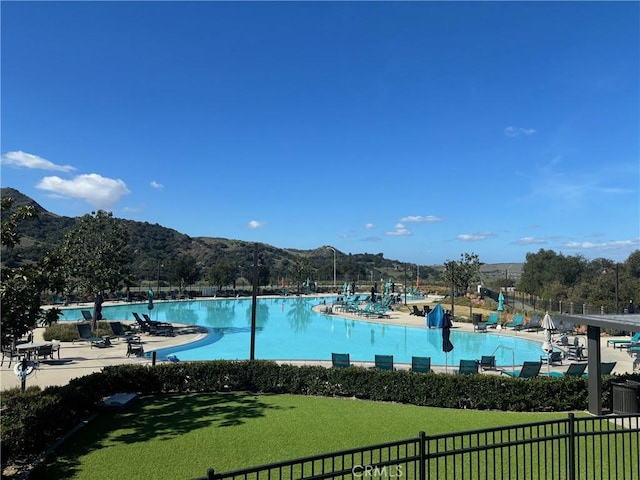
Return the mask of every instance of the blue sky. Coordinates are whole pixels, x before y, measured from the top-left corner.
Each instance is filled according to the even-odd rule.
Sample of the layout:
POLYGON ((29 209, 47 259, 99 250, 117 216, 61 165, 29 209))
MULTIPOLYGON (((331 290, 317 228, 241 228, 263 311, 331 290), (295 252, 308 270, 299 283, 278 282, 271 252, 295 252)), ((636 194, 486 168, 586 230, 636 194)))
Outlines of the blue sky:
POLYGON ((523 262, 527 253, 544 248, 568 255, 623 260, 640 247, 640 3, 627 2, 1 2, 2 39, 2 186, 17 188, 57 215, 78 216, 103 208, 118 217, 159 224, 186 234, 262 242, 283 248, 312 249, 328 244, 345 253, 383 253, 386 258, 422 264, 438 264, 474 252, 486 263, 523 262))

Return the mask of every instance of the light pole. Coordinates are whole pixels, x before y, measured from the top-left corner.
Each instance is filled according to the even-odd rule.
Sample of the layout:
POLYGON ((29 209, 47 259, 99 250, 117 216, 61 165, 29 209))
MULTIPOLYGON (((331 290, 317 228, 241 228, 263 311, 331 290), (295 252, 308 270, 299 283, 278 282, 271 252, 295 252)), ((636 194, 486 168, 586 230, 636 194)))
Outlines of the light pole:
POLYGON ((329 249, 333 251, 333 286, 335 292, 336 286, 336 250, 333 248, 328 246, 325 248, 329 249))
POLYGON ((157 294, 159 297, 160 289, 160 268, 164 266, 161 261, 158 262, 157 279, 157 294))

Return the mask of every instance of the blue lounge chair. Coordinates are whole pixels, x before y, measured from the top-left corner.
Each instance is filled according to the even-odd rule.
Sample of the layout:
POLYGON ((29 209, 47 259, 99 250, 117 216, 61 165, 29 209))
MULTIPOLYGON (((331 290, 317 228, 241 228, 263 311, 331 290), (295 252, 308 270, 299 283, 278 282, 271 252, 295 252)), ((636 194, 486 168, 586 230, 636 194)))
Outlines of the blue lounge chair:
POLYGON ((513 377, 522 378, 532 378, 537 377, 540 371, 543 362, 537 362, 525 361, 521 369, 516 371, 506 371, 504 370, 500 372, 513 377))
POLYGON ((344 368, 351 367, 350 356, 347 352, 346 354, 340 353, 332 353, 332 366, 336 368, 344 368))
POLYGON ((489 328, 496 328, 499 323, 499 313, 497 312, 491 312, 485 325, 489 328))
POLYGON ((588 364, 571 363, 565 372, 550 372, 549 375, 551 377, 581 377, 584 373, 588 364))
POLYGON ((537 316, 533 316, 525 326, 526 330, 529 332, 533 331, 537 332, 542 329, 540 316, 536 315, 537 316))
POLYGON ((375 365, 373 368, 381 370, 387 370, 394 371, 394 366, 393 355, 379 355, 375 354, 375 365))
POLYGON ((418 373, 431 373, 431 357, 420 357, 412 356, 412 364, 411 371, 418 373))
POLYGON ((619 348, 624 348, 625 345, 632 344, 640 342, 640 332, 635 332, 630 339, 613 339, 607 340, 607 346, 613 346, 615 350, 617 345, 619 348))
POLYGON ((495 370, 496 368, 496 363, 495 356, 484 356, 484 354, 481 358, 480 363, 480 367, 484 370, 495 370))
POLYGON ((516 314, 511 322, 507 322, 504 326, 508 328, 512 328, 517 331, 522 329, 524 324, 524 315, 522 314, 516 314))
POLYGON ((460 359, 459 369, 454 371, 455 374, 461 374, 465 375, 472 374, 479 374, 479 362, 476 360, 466 360, 460 359))

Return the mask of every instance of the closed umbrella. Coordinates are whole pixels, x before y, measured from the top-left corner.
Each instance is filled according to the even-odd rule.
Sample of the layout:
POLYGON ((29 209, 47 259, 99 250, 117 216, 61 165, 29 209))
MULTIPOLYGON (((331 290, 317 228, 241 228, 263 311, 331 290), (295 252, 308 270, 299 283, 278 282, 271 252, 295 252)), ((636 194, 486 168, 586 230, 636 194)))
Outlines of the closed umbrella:
POLYGON ((448 365, 448 353, 454 349, 454 347, 450 340, 450 330, 452 326, 451 318, 449 313, 445 313, 442 324, 442 339, 443 343, 442 348, 445 353, 445 372, 447 371, 448 365))
POLYGON ((150 288, 148 291, 148 303, 147 307, 149 311, 153 310, 154 307, 153 302, 154 294, 152 289, 150 288))
POLYGON ((544 330, 544 334, 545 340, 542 346, 542 350, 547 353, 547 359, 548 373, 550 368, 549 356, 553 350, 552 339, 552 332, 556 329, 552 318, 547 311, 544 317, 542 322, 542 326, 544 330))
POLYGON ((101 293, 102 292, 98 292, 94 300, 94 306, 91 325, 92 331, 97 332, 97 325, 99 320, 102 320, 102 309, 103 297, 101 293))
POLYGON ((498 298, 498 304, 497 311, 498 311, 502 312, 504 309, 504 296, 502 292, 500 292, 498 298))

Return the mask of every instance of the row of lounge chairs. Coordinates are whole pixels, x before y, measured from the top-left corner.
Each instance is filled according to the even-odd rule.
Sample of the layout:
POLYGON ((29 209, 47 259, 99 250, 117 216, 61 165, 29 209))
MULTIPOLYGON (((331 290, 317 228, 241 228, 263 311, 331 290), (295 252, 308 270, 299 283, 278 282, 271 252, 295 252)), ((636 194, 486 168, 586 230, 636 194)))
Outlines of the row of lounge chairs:
MULTIPOLYGON (((479 374, 481 370, 497 370, 495 356, 483 356, 480 360, 461 359, 458 369, 453 372, 456 374, 479 374)), ((531 378, 539 376, 543 361, 525 361, 520 370, 500 370, 500 373, 518 378, 531 378)), ((565 377, 569 376, 578 377, 587 376, 585 363, 572 363, 565 372, 550 372, 549 377, 565 377)), ((413 356, 411 370, 420 373, 431 373, 431 358, 413 356)), ((394 364, 393 355, 375 355, 375 363, 373 368, 383 370, 394 370, 394 364)), ((332 366, 338 368, 344 368, 353 366, 348 353, 332 353, 332 366)), ((615 367, 616 362, 601 363, 601 375, 610 375, 615 367)))
MULTIPOLYGON (((523 314, 515 314, 510 322, 501 322, 499 312, 491 312, 488 317, 486 322, 480 322, 474 317, 473 322, 474 330, 478 332, 485 332, 489 329, 498 327, 518 331, 537 332, 543 330, 542 325, 542 320, 540 316, 536 315, 531 317, 527 323, 523 314)), ((573 333, 575 329, 575 325, 571 322, 563 322, 562 326, 556 329, 556 333, 569 334, 573 333)))
POLYGON ((388 317, 388 313, 391 309, 392 297, 389 297, 381 303, 371 301, 371 297, 367 296, 365 299, 361 300, 361 295, 356 295, 350 299, 340 302, 335 302, 332 306, 332 311, 347 313, 369 317, 375 317, 379 318, 388 317))

